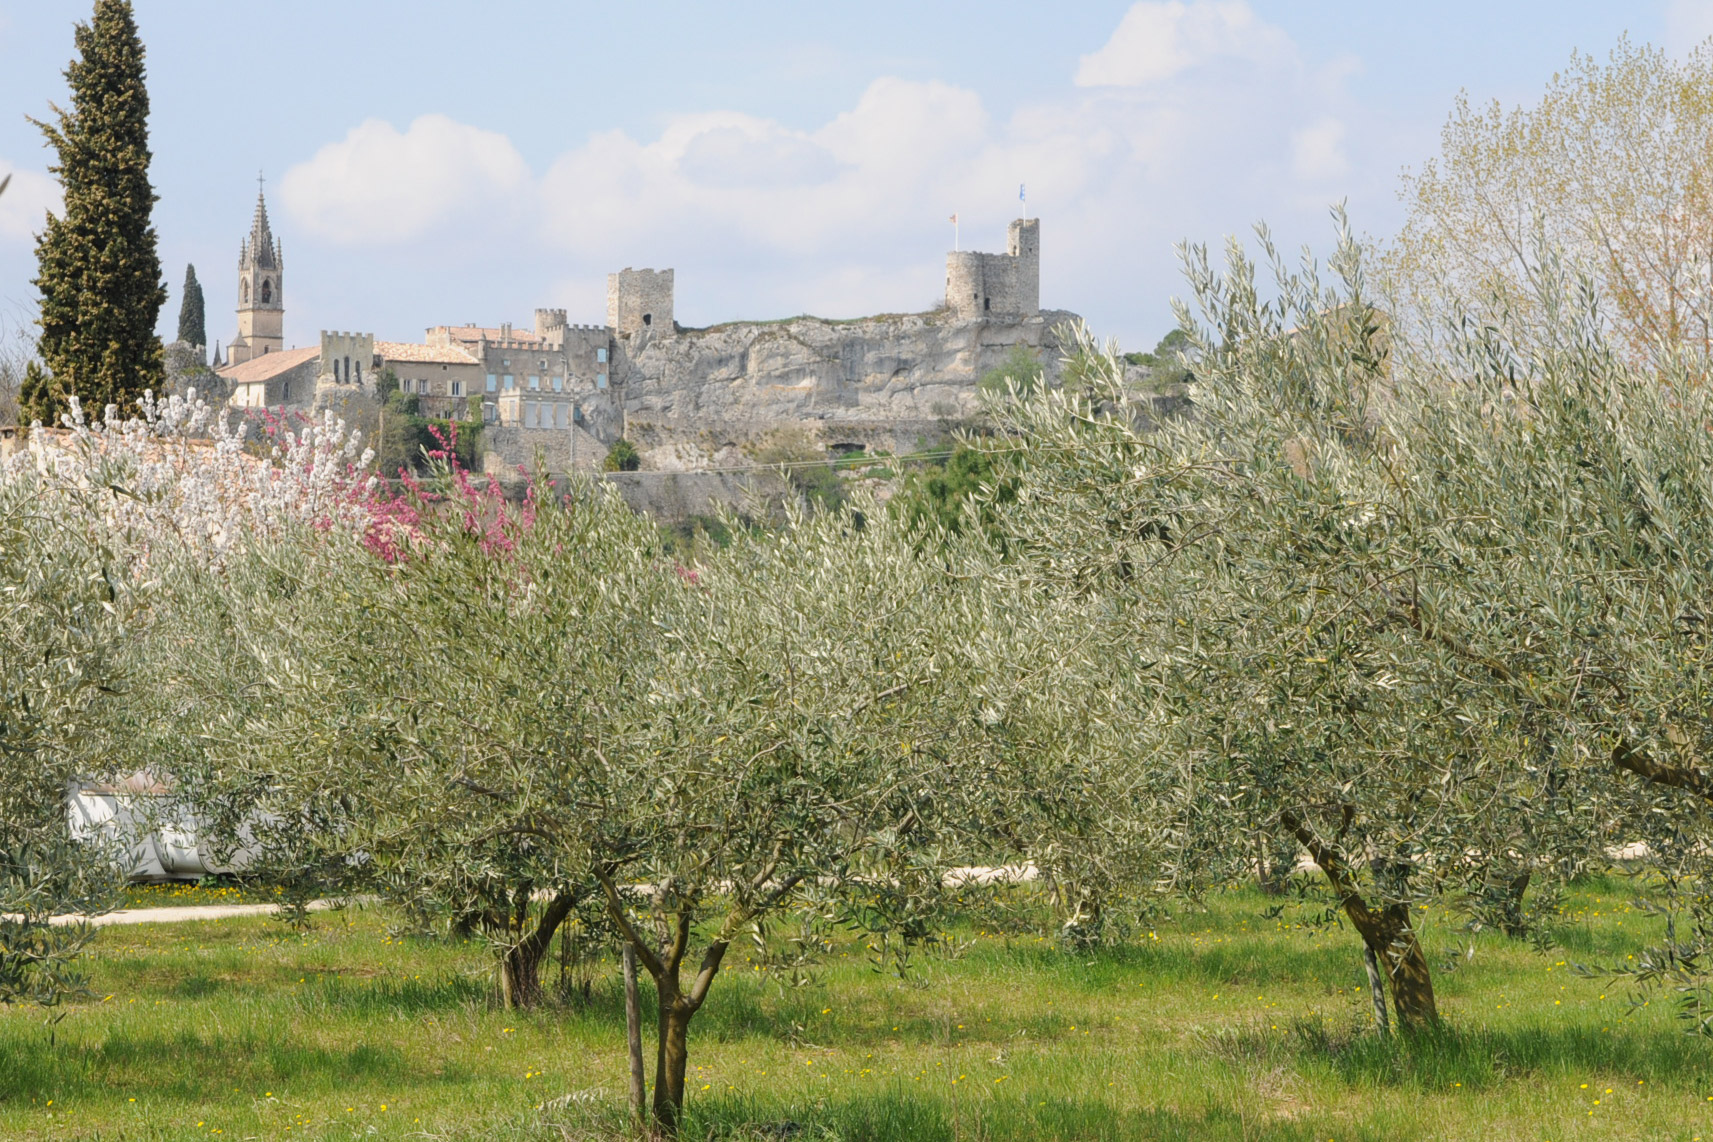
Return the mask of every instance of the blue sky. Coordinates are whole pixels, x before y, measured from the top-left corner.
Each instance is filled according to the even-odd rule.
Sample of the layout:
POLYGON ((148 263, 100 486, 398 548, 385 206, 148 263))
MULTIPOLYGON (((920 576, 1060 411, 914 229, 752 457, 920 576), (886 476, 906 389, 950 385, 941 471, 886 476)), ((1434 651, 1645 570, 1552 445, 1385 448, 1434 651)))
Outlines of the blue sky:
MULTIPOLYGON (((1171 325, 1169 298, 1180 290, 1173 245, 1184 238, 1215 244, 1265 218, 1287 245, 1328 243, 1327 204, 1346 198, 1359 228, 1384 236, 1399 222, 1398 171, 1430 156, 1457 91, 1510 104, 1530 101, 1575 49, 1603 56, 1623 34, 1681 52, 1713 32, 1713 1, 1389 4, 1270 0, 1048 5, 1009 3, 603 3, 419 0, 136 0, 150 71, 157 225, 170 297, 161 328, 173 329, 185 262, 195 262, 208 299, 210 336, 232 337, 237 247, 252 214, 258 167, 266 170, 275 231, 286 247, 287 344, 311 344, 320 328, 359 329, 406 340, 443 321, 527 322, 535 305, 566 307, 573 321, 604 321, 605 273, 627 266, 676 267, 679 321, 690 324, 811 312, 834 317, 926 308, 940 295, 952 212, 961 215, 964 248, 999 249, 1026 182, 1029 214, 1042 218, 1043 304, 1075 311, 1127 347, 1147 347, 1171 325)), ((0 207, 0 312, 20 313, 33 297, 32 233, 55 198, 40 137, 26 119, 65 97, 61 73, 92 0, 0 0, 0 170, 17 174, 0 207)))

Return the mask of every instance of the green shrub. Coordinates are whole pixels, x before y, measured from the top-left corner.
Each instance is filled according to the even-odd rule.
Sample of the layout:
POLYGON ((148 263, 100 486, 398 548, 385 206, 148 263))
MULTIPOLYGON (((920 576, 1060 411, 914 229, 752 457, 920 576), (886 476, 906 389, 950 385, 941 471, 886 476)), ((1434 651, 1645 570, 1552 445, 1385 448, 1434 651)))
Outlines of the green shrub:
POLYGON ((630 472, 640 469, 641 456, 633 444, 621 437, 612 444, 603 463, 603 470, 610 472, 630 472))

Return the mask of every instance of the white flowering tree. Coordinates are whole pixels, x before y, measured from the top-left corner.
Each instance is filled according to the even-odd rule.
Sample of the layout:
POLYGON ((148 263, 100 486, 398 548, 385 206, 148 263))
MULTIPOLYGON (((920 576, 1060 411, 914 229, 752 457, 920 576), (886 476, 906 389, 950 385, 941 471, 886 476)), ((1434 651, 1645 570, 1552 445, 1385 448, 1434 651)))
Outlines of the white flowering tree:
POLYGON ((0 822, 0 998, 53 1002, 78 984, 72 961, 92 932, 86 923, 62 921, 99 913, 115 899, 135 838, 114 830, 73 844, 68 827, 67 793, 89 779, 120 780, 159 760, 134 749, 138 714, 156 700, 151 665, 128 651, 147 630, 153 580, 164 561, 187 559, 205 567, 217 565, 244 541, 294 522, 353 530, 365 527, 367 483, 354 444, 335 423, 281 436, 269 457, 246 453, 242 436, 192 395, 144 405, 142 417, 121 421, 110 408, 102 420, 88 423, 76 406, 61 429, 33 428, 24 447, 0 464, 0 822))

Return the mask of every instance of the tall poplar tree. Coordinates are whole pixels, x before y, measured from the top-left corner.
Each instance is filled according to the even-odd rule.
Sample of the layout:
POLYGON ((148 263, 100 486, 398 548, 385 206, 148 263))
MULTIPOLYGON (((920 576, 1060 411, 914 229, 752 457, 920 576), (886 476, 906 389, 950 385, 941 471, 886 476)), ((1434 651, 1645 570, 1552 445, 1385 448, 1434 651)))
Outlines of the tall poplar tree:
POLYGON ((194 265, 188 265, 181 297, 178 325, 177 341, 190 345, 207 347, 205 316, 205 304, 203 291, 196 277, 194 265))
POLYGON ((160 390, 164 376, 161 344, 154 328, 166 295, 150 217, 155 197, 148 177, 147 94, 144 77, 144 51, 129 0, 96 0, 92 21, 75 28, 78 55, 64 72, 71 91, 70 110, 54 106, 55 123, 36 121, 58 154, 58 164, 49 169, 60 177, 64 194, 63 215, 49 218, 37 247, 41 301, 39 352, 50 375, 20 407, 21 420, 54 423, 69 408, 67 397, 76 394, 89 414, 97 417, 108 403, 131 412, 145 389, 160 390))

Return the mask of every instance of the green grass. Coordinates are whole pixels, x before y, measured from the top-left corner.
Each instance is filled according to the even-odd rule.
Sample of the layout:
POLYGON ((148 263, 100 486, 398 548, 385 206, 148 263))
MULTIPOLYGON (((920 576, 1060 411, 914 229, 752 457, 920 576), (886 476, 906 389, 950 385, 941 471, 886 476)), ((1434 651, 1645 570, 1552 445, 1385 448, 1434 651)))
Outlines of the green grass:
POLYGON ((284 896, 283 889, 253 885, 228 877, 209 877, 199 881, 183 881, 152 884, 132 884, 125 889, 119 907, 126 909, 212 905, 275 903, 284 896))
MULTIPOLYGON (((1123 947, 1077 955, 1034 937, 970 930, 967 952, 924 958, 910 983, 870 972, 861 942, 838 943, 811 985, 793 989, 759 977, 737 953, 692 1028, 687 1138, 886 1140, 1181 1139, 1713 1139, 1713 1046, 1682 1034, 1663 1001, 1629 1014, 1626 994, 1575 974, 1570 964, 1621 959, 1658 932, 1658 920, 1629 910, 1626 883, 1594 882, 1571 894, 1562 930, 1567 950, 1545 956, 1497 937, 1470 939, 1430 911, 1425 933, 1433 963, 1460 965, 1435 977, 1447 1029, 1432 1036, 1387 1041, 1372 1030, 1355 937, 1345 928, 1317 932, 1261 919, 1267 902, 1252 893, 1228 893, 1123 947)), ((324 914, 304 937, 274 921, 250 919, 105 929, 89 962, 96 999, 69 1006, 56 1024, 37 1009, 0 1010, 0 1137, 117 1139, 418 1137, 551 1139, 623 1137, 624 1054, 616 968, 596 964, 590 999, 525 1014, 495 1009, 482 946, 391 937, 384 911, 324 914)))

